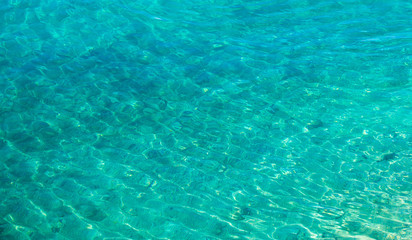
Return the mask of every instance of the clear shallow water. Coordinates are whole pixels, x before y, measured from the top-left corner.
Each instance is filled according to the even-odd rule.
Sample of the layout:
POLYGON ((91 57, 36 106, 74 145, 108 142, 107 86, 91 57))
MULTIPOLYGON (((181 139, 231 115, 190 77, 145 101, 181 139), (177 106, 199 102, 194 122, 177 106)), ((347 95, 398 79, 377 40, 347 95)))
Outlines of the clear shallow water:
POLYGON ((412 235, 411 222, 412 94, 412 4, 407 1, 312 1, 308 0, 272 1, 109 1, 101 0, 33 1, 5 0, 0 5, 0 156, 1 162, 0 235, 2 239, 410 239, 412 235))

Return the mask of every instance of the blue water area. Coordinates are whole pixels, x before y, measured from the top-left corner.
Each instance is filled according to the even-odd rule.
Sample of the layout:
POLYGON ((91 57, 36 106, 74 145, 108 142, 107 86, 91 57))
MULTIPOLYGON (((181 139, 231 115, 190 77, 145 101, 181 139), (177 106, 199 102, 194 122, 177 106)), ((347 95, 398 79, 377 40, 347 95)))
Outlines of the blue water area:
POLYGON ((138 0, 0 0, 0 239, 112 240, 145 239, 209 240, 214 239, 346 239, 379 240, 412 239, 412 1, 405 0, 138 0))

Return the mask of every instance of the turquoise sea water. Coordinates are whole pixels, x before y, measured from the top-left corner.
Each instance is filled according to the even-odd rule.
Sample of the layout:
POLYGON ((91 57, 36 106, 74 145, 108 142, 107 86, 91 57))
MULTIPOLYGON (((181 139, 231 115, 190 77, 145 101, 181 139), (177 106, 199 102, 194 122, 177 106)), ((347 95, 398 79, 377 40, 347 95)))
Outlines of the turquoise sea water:
POLYGON ((0 0, 0 239, 93 239, 97 240, 162 239, 412 239, 411 159, 412 153, 412 2, 405 0, 281 0, 259 1, 233 0, 0 0))

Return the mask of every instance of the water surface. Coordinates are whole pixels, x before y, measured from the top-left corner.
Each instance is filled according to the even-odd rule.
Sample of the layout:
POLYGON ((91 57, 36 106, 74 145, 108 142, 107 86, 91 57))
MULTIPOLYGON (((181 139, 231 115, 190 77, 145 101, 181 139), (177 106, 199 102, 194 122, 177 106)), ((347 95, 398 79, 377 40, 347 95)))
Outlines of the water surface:
POLYGON ((241 0, 182 0, 178 1, 84 0, 37 1, 3 0, 0 7, 0 235, 2 239, 320 239, 410 239, 412 235, 411 223, 412 95, 412 4, 406 0, 322 0, 253 1, 241 0))

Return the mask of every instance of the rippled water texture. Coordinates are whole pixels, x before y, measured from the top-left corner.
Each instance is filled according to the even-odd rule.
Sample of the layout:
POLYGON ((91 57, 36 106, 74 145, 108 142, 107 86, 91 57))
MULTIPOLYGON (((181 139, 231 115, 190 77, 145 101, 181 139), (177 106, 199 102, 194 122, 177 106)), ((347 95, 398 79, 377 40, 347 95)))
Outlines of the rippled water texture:
POLYGON ((412 239, 411 219, 412 97, 412 2, 407 0, 271 0, 265 1, 227 0, 0 0, 0 239, 71 239, 75 240, 176 239, 412 239))

